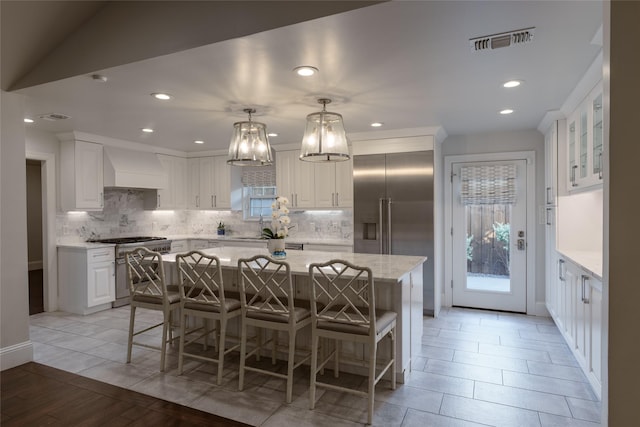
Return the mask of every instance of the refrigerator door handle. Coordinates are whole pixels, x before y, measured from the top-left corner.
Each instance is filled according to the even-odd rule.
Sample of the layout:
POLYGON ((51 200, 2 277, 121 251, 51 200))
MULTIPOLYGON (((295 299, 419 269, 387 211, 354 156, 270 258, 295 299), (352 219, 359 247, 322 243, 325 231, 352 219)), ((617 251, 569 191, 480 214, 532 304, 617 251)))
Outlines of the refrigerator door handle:
POLYGON ((391 254, 392 252, 392 220, 391 211, 392 199, 388 197, 387 202, 387 222, 388 220, 387 229, 387 250, 386 254, 391 254))
POLYGON ((382 224, 383 218, 383 206, 384 200, 383 198, 379 198, 379 214, 377 223, 377 227, 379 246, 379 253, 383 255, 383 238, 382 234, 383 228, 382 224))

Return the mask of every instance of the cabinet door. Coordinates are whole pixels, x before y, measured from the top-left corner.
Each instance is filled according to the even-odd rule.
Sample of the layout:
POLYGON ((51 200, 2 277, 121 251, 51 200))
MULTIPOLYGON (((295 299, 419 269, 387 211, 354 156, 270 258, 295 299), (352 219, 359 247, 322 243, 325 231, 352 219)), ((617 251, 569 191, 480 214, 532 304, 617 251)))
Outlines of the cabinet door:
POLYGON ((315 189, 315 203, 316 207, 336 207, 336 169, 334 163, 319 163, 315 165, 314 173, 315 189))
POLYGON ((231 208, 231 173, 230 166, 226 163, 227 157, 225 156, 215 156, 214 161, 214 208, 231 208))
POLYGON ((599 181, 601 181, 603 177, 602 173, 603 137, 603 119, 602 94, 597 87, 598 91, 591 103, 592 111, 592 165, 591 174, 599 181))
POLYGON ((88 264, 87 293, 87 307, 90 307, 114 301, 115 299, 115 262, 112 261, 92 264, 88 264))
POLYGON ((156 154, 168 177, 167 182, 167 187, 162 189, 157 189, 157 208, 162 209, 174 209, 174 192, 172 186, 174 179, 174 157, 172 156, 156 154))
POLYGON ((187 160, 187 168, 188 190, 187 205, 188 209, 200 209, 200 180, 199 163, 200 159, 196 158, 191 158, 187 160))
POLYGON ((580 111, 579 122, 579 136, 578 159, 578 181, 587 179, 589 172, 588 158, 589 154, 589 127, 588 112, 585 104, 580 111))
POLYGON ((315 164, 310 162, 300 161, 298 157, 300 155, 296 149, 295 154, 295 161, 294 165, 295 171, 295 199, 296 207, 305 208, 311 208, 315 207, 315 164))
POLYGON ((588 292, 589 294, 587 275, 579 274, 575 283, 574 301, 575 325, 575 346, 578 356, 578 361, 582 366, 586 366, 589 334, 587 330, 588 326, 589 313, 588 298, 588 292))
POLYGON ((183 209, 187 208, 188 191, 187 160, 186 158, 173 157, 173 182, 169 184, 172 185, 173 197, 173 204, 175 209, 183 209))
POLYGON ((599 280, 591 279, 590 309, 591 307, 590 316, 590 369, 597 381, 601 383, 602 361, 602 311, 603 307, 602 302, 602 284, 599 280))
POLYGON ((278 196, 283 196, 289 198, 291 207, 295 207, 294 185, 295 180, 294 176, 295 172, 295 162, 299 161, 296 156, 297 152, 295 151, 280 151, 276 153, 276 184, 278 196))
POLYGON ((567 142, 568 154, 568 165, 567 188, 570 190, 578 186, 577 179, 578 179, 577 148, 577 131, 578 133, 576 118, 572 116, 569 120, 567 142))
POLYGON ((558 122, 555 120, 545 136, 545 204, 547 205, 556 206, 557 186, 557 172, 558 166, 557 161, 558 139, 558 122))
POLYGON ((103 149, 102 145, 94 143, 75 141, 75 208, 80 209, 99 209, 103 207, 103 149))
POLYGON ((215 208, 214 191, 214 181, 215 177, 214 173, 215 167, 215 161, 214 157, 205 157, 199 159, 199 189, 200 187, 199 196, 199 209, 211 209, 215 208))
POLYGON ((339 162, 335 163, 336 189, 336 205, 340 207, 353 207, 353 159, 352 157, 347 161, 339 162))

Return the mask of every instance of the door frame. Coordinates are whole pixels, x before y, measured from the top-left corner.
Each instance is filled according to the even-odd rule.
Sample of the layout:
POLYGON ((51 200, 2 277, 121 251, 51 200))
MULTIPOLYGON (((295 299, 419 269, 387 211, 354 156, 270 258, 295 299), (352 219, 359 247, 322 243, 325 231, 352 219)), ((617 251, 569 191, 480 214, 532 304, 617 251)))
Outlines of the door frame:
POLYGON ((526 314, 536 315, 536 307, 536 233, 535 178, 535 151, 520 151, 516 152, 490 153, 461 155, 451 155, 445 156, 444 195, 445 202, 444 213, 444 255, 445 266, 444 277, 444 304, 450 308, 453 304, 452 282, 453 278, 453 264, 452 260, 453 242, 451 233, 452 227, 452 205, 453 189, 451 177, 453 163, 504 161, 517 160, 526 160, 527 203, 526 212, 527 250, 526 262, 527 266, 526 279, 526 314))
POLYGON ((55 154, 49 153, 27 151, 25 157, 29 160, 42 161, 41 170, 42 214, 43 267, 43 299, 45 312, 55 311, 58 309, 57 290, 57 252, 56 229, 56 177, 55 154))

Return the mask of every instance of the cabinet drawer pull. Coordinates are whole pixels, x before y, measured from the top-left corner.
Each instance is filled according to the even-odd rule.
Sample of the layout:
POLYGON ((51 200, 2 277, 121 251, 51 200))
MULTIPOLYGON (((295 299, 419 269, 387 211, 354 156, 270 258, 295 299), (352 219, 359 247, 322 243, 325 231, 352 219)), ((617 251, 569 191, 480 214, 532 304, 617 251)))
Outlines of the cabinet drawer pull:
POLYGON ((559 259, 558 261, 559 267, 558 274, 559 272, 559 280, 564 281, 565 281, 564 270, 565 266, 565 262, 563 259, 559 259))

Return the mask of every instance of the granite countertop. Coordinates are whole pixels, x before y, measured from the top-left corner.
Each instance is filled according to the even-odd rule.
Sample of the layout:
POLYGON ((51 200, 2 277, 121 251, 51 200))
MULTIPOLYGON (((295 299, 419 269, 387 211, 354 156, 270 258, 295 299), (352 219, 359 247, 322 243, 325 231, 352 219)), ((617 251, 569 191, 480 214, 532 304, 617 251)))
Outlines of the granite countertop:
POLYGON ((576 250, 558 249, 559 253, 588 271, 599 280, 602 280, 602 272, 603 258, 602 253, 594 251, 582 251, 576 250))
MULTIPOLYGON (((340 259, 348 261, 356 265, 362 265, 371 268, 375 280, 398 281, 403 275, 425 262, 428 258, 420 256, 390 255, 367 254, 339 252, 308 251, 293 251, 287 252, 286 262, 290 265, 292 274, 299 275, 308 275, 308 267, 310 263, 324 262, 334 259, 340 259)), ((212 248, 203 250, 204 254, 216 255, 220 260, 223 267, 232 268, 237 268, 238 258, 244 258, 248 256, 246 248, 212 248)), ((171 264, 175 263, 176 254, 167 254, 162 256, 164 261, 171 264)), ((269 255, 268 250, 256 248, 254 255, 262 254, 269 255)))

